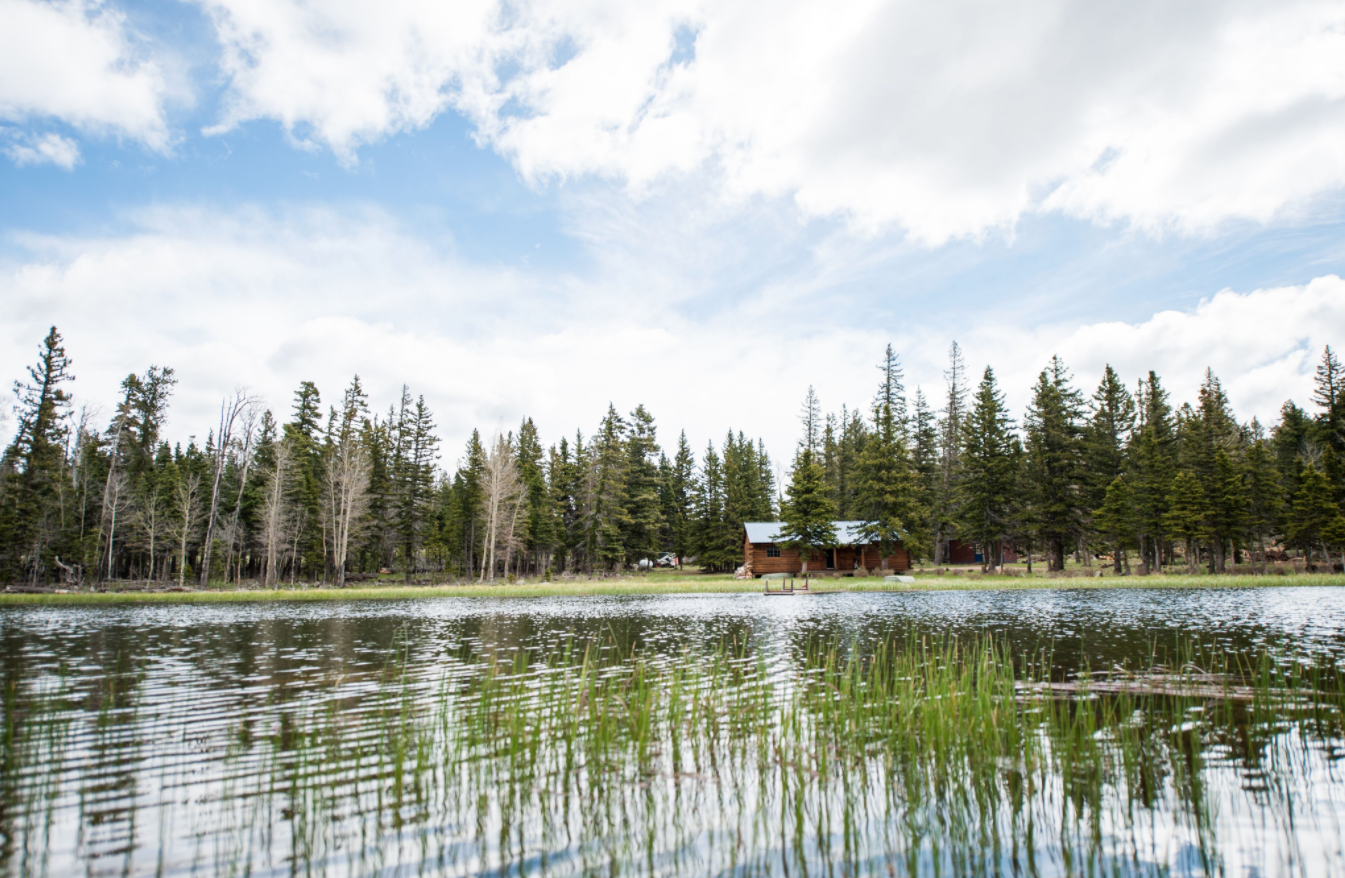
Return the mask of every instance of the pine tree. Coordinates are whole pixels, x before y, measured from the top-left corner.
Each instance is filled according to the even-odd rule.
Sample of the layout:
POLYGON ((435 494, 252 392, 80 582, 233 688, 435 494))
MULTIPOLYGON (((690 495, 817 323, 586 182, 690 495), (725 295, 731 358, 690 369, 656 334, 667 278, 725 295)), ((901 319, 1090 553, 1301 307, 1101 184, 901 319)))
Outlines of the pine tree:
POLYGON ((627 505, 627 482, 629 459, 626 447, 626 424, 609 403, 609 409, 590 445, 590 465, 592 486, 589 513, 587 552, 590 561, 598 563, 606 570, 616 569, 626 560, 627 551, 622 538, 629 524, 627 505))
POLYGON ((758 471, 756 483, 758 492, 756 509, 753 513, 754 519, 765 520, 774 520, 776 513, 775 505, 776 487, 772 462, 766 450, 763 439, 758 438, 756 460, 758 471))
MULTIPOLYGON (((314 382, 304 381, 295 392, 292 420, 283 427, 285 441, 290 444, 293 478, 290 505, 297 515, 297 556, 293 561, 300 571, 320 572, 324 567, 325 547, 322 532, 321 504, 323 461, 322 446, 321 403, 319 391, 314 382)), ((209 571, 202 571, 203 578, 209 571)))
POLYGON ((959 345, 954 340, 949 349, 949 367, 945 372, 947 391, 945 405, 938 426, 940 453, 939 473, 935 483, 933 501, 929 506, 934 538, 936 564, 948 559, 948 542, 956 536, 959 501, 959 483, 962 473, 960 456, 963 448, 962 421, 965 416, 966 382, 965 365, 959 345))
POLYGON ((552 446, 548 467, 548 476, 557 542, 555 567, 562 570, 571 571, 578 569, 579 553, 583 544, 582 523, 580 512, 581 466, 585 453, 581 434, 577 434, 573 453, 565 436, 557 446, 552 446))
POLYGON ((1127 472, 1127 448, 1135 420, 1135 403, 1111 365, 1107 365, 1097 390, 1092 399, 1091 414, 1083 437, 1085 508, 1094 510, 1094 527, 1113 548, 1113 570, 1119 575, 1122 571, 1122 550, 1116 530, 1104 527, 1096 521, 1096 511, 1106 504, 1108 492, 1117 479, 1127 472))
POLYGON ((736 436, 731 430, 725 438, 722 450, 722 459, 724 478, 724 502, 723 525, 718 538, 722 545, 722 555, 726 560, 726 566, 737 567, 743 562, 743 523, 749 521, 769 520, 772 515, 771 497, 772 487, 770 479, 762 480, 766 469, 759 458, 758 447, 740 432, 736 436))
POLYGON ((1244 471, 1222 447, 1215 452, 1213 490, 1207 494, 1209 505, 1209 530, 1215 550, 1215 573, 1227 573, 1227 556, 1225 547, 1231 547, 1236 552, 1240 550, 1248 515, 1247 488, 1244 471))
POLYGON ((696 513, 694 552, 702 569, 717 570, 731 569, 736 557, 734 550, 733 541, 729 539, 730 528, 726 521, 727 495, 725 475, 722 460, 713 443, 709 443, 703 455, 700 477, 697 484, 695 501, 696 513))
POLYGON ((1138 546, 1137 529, 1134 514, 1134 503, 1129 486, 1124 476, 1118 475, 1105 492, 1102 504, 1094 512, 1094 522, 1099 534, 1109 546, 1114 555, 1114 571, 1120 575, 1126 550, 1138 546))
POLYGON ((904 373, 898 357, 889 342, 885 349, 883 362, 877 367, 882 377, 871 408, 876 411, 882 406, 887 406, 890 410, 904 442, 907 438, 906 433, 908 416, 906 394, 904 383, 904 373))
POLYGON ((35 583, 45 577, 61 548, 61 494, 65 472, 65 444, 69 431, 70 394, 62 386, 74 380, 60 335, 54 325, 41 345, 38 363, 28 368, 29 382, 15 382, 17 428, 15 437, 0 461, 0 493, 4 504, 0 514, 0 546, 6 571, 12 576, 25 576, 35 583))
POLYGON ((837 537, 834 526, 836 515, 835 504, 828 496, 824 470, 813 451, 802 443, 795 460, 785 506, 782 512, 783 523, 779 531, 779 542, 782 547, 799 551, 803 562, 803 571, 806 577, 810 559, 820 550, 836 544, 837 537))
POLYGON ((659 552, 661 531, 663 522, 659 494, 659 475, 656 461, 659 450, 653 417, 640 405, 631 412, 626 442, 627 452, 624 505, 626 512, 621 537, 626 560, 653 559, 659 552))
POLYGON ((1043 545, 1050 549, 1049 570, 1063 571, 1067 547, 1073 547, 1082 533, 1085 508, 1083 458, 1082 397, 1070 384, 1068 372, 1057 355, 1039 376, 1027 414, 1026 427, 1030 499, 1033 507, 1032 518, 1043 545))
POLYGON ((801 414, 804 433, 802 441, 803 445, 811 451, 815 457, 821 453, 821 445, 823 422, 821 411, 821 405, 813 387, 809 385, 801 414))
MULTIPOLYGON (((838 516, 842 519, 853 519, 857 514, 861 477, 859 472, 869 435, 868 428, 858 411, 850 411, 844 406, 839 420, 840 431, 836 449, 837 471, 835 498, 838 509, 838 516)), ((901 427, 898 421, 897 434, 901 439, 901 427)))
POLYGON ((1321 444, 1330 446, 1338 454, 1345 453, 1345 370, 1330 346, 1326 346, 1316 371, 1313 403, 1322 410, 1316 419, 1318 439, 1321 444))
POLYGON ((418 553, 423 541, 428 513, 434 492, 438 440, 434 433, 432 416, 421 395, 412 405, 408 389, 404 387, 397 421, 395 446, 397 453, 393 469, 396 494, 395 512, 396 530, 403 561, 406 581, 410 581, 418 566, 418 553))
POLYGON ((1017 482, 1019 447, 992 369, 987 366, 961 431, 963 448, 960 456, 962 475, 958 482, 958 523, 962 532, 982 545, 984 567, 997 566, 1002 554, 1002 543, 1011 530, 1011 518, 1017 482))
POLYGON ((1246 524, 1250 538, 1257 544, 1263 574, 1266 570, 1265 540, 1279 527, 1283 502, 1281 483, 1274 462, 1274 454, 1267 440, 1260 436, 1255 436, 1249 447, 1243 463, 1245 474, 1247 513, 1246 524))
POLYGON ((543 450, 537 429, 531 418, 525 418, 520 426, 517 444, 517 463, 519 475, 523 483, 525 510, 523 521, 522 545, 530 555, 534 566, 540 574, 542 567, 541 555, 550 551, 556 540, 554 529, 554 516, 550 508, 551 500, 543 465, 543 450))
POLYGON ((1305 559, 1310 562, 1312 550, 1322 545, 1327 529, 1342 512, 1333 500, 1331 487, 1324 474, 1316 466, 1306 466, 1290 511, 1286 536, 1303 548, 1305 559))
POLYGON ((920 544, 921 525, 916 480, 901 424, 904 420, 896 407, 900 375, 890 344, 885 355, 884 380, 875 399, 871 431, 859 460, 857 506, 864 523, 860 528, 860 534, 865 541, 878 543, 882 566, 886 570, 887 559, 898 546, 914 548, 920 544))
POLYGON ((1206 534, 1206 520, 1208 513, 1205 493, 1196 475, 1188 470, 1181 470, 1174 478, 1166 503, 1167 510, 1163 516, 1163 525, 1167 533, 1184 541, 1188 573, 1195 574, 1197 550, 1196 541, 1206 534))
POLYGON ((1132 435, 1130 456, 1134 477, 1130 484, 1140 533, 1141 551, 1147 570, 1161 571, 1165 543, 1163 517, 1168 510, 1168 497, 1175 469, 1175 430, 1167 394, 1155 373, 1150 371, 1146 380, 1141 380, 1137 394, 1139 421, 1132 435))
POLYGON ((693 507, 695 491, 695 454, 691 453, 691 443, 686 441, 686 429, 677 440, 677 452, 668 466, 664 484, 663 514, 666 519, 672 554, 677 555, 679 567, 683 558, 691 553, 694 536, 695 512, 693 507))
POLYGON ((940 474, 939 440, 936 415, 929 406, 920 388, 917 388, 910 429, 912 436, 912 463, 914 471, 917 505, 922 514, 921 533, 913 548, 913 558, 934 558, 934 537, 930 522, 935 515, 940 474))

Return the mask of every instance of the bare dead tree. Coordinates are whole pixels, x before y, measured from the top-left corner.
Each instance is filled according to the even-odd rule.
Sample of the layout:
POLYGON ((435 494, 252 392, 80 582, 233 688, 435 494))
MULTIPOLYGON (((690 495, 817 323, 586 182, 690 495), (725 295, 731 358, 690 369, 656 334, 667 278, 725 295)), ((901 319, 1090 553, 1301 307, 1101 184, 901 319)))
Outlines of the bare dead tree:
POLYGON ((336 586, 343 587, 345 583, 345 571, 350 540, 359 527, 367 507, 371 464, 367 451, 352 432, 348 432, 331 450, 325 462, 324 514, 330 525, 332 560, 335 570, 336 586))
POLYGON ((178 482, 175 491, 177 514, 174 524, 173 533, 178 549, 178 587, 184 586, 186 564, 187 546, 196 532, 199 523, 202 488, 200 476, 193 474, 183 476, 178 482))
POLYGON ((236 466, 239 472, 239 482, 237 488, 235 506, 229 522, 225 569, 226 581, 236 548, 241 561, 243 549, 241 538, 243 530, 240 525, 241 505, 251 466, 253 462, 257 422, 261 413, 261 405, 253 404, 246 407, 239 417, 241 438, 235 443, 238 450, 236 466))
POLYGON ((157 483, 152 486, 133 511, 133 523, 140 537, 139 543, 148 550, 148 574, 146 579, 155 580, 156 549, 168 526, 167 499, 161 486, 157 483))
POLYGON ((274 463, 267 475, 267 484, 264 502, 263 540, 266 554, 265 583, 269 589, 278 583, 278 558, 282 545, 287 541, 285 508, 290 474, 291 451, 289 442, 281 441, 275 445, 274 463))
POLYGON ((127 477, 119 466, 121 455, 121 439, 127 413, 125 404, 119 406, 114 421, 112 442, 108 472, 106 477, 102 505, 102 518, 99 529, 106 531, 106 577, 113 578, 115 574, 114 568, 115 558, 114 549, 118 512, 125 509, 126 503, 125 493, 128 483, 127 477))
POLYGON ((105 487, 102 513, 106 535, 106 576, 110 579, 116 579, 116 559, 114 548, 119 519, 123 519, 131 504, 129 475, 122 469, 116 466, 116 458, 114 454, 105 487))
POLYGON ((498 545, 503 534, 506 547, 510 531, 516 520, 521 493, 521 485, 512 449, 504 437, 497 434, 485 463, 482 499, 485 522, 485 541, 481 581, 494 579, 498 545))
POLYGON ((202 552, 200 579, 203 586, 208 585, 212 549, 222 481, 228 460, 229 451, 240 424, 249 422, 249 414, 257 405, 257 400, 240 387, 234 391, 233 395, 222 402, 220 418, 212 463, 213 477, 208 510, 205 521, 205 534, 202 552))

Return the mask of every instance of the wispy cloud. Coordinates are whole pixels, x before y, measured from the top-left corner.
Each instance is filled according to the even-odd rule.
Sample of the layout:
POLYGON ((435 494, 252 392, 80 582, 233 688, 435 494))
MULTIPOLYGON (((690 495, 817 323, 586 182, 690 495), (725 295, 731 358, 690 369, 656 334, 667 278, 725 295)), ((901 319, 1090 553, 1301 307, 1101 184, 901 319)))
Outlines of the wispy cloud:
MULTIPOLYGON (((1021 411, 1034 375, 1059 352, 1090 392, 1108 362, 1131 381, 1150 368, 1158 371, 1178 401, 1192 398, 1206 365, 1222 377, 1240 416, 1272 420, 1284 398, 1307 399, 1313 362, 1345 320, 1345 282, 1332 275, 1301 286, 1216 294, 1189 310, 1167 311, 1133 322, 1083 320, 1052 325, 1019 324, 997 310, 968 314, 954 329, 914 313, 901 320, 821 319, 814 293, 819 266, 807 263, 770 281, 773 300, 739 296, 706 313, 689 310, 679 295, 631 295, 633 257, 599 265, 591 277, 480 265, 446 254, 436 237, 375 209, 240 210, 227 213, 163 208, 143 214, 123 233, 99 237, 27 236, 13 240, 0 270, 0 296, 7 304, 0 374, 17 375, 52 322, 66 334, 84 400, 111 401, 121 378, 154 362, 175 367, 182 378, 171 433, 205 432, 220 395, 241 382, 259 391, 282 413, 298 381, 315 380, 329 399, 358 372, 377 399, 392 400, 404 381, 426 396, 436 414, 450 462, 471 428, 512 428, 525 415, 534 417, 548 438, 592 427, 610 400, 623 410, 649 404, 665 430, 684 427, 698 446, 731 426, 765 438, 774 454, 788 456, 796 436, 795 411, 805 389, 815 384, 827 407, 866 405, 876 379, 873 365, 890 340, 906 362, 908 385, 939 395, 947 343, 956 335, 974 372, 993 364, 1015 409, 1021 411)), ((675 269, 660 264, 661 284, 678 287, 675 269)))
POLYGON ((17 165, 21 167, 32 165, 53 164, 68 171, 73 169, 80 160, 80 151, 77 143, 73 140, 55 133, 48 133, 40 135, 30 135, 15 131, 11 136, 9 143, 3 147, 4 153, 17 165))

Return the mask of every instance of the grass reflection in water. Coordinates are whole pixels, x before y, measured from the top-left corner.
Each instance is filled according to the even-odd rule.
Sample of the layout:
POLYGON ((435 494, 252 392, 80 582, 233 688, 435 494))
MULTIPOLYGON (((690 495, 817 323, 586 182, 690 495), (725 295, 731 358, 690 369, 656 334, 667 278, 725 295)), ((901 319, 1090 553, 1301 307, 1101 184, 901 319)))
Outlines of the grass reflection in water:
POLYGON ((785 663, 741 642, 671 655, 627 653, 594 642, 560 642, 546 652, 451 656, 431 669, 398 659, 377 675, 333 677, 305 697, 221 712, 200 701, 145 715, 109 675, 95 709, 60 674, 4 691, 0 865, 13 874, 59 873, 72 868, 131 873, 749 875, 1194 874, 1340 871, 1345 788, 1337 773, 1345 690, 1336 672, 1262 653, 1249 660, 1189 649, 1137 678, 1120 672, 1051 683, 1049 655, 1014 656, 994 637, 959 641, 888 639, 862 651, 847 643, 817 643, 800 660, 785 663), (117 817, 118 837, 98 838, 100 808, 117 817))

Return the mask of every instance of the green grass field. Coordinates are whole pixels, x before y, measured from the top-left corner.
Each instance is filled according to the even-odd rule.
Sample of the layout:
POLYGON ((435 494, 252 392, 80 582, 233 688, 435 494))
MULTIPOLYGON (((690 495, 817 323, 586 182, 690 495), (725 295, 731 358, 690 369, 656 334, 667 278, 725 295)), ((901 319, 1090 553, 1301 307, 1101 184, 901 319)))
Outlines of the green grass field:
MULTIPOLYGON (((657 571, 645 574, 594 580, 578 579, 560 581, 488 584, 404 585, 393 577, 376 584, 362 584, 341 589, 315 586, 266 590, 225 587, 179 592, 122 591, 0 595, 0 605, 63 605, 214 602, 400 599, 444 597, 507 598, 606 595, 761 593, 765 585, 759 580, 735 580, 730 576, 657 571)), ((917 571, 915 584, 885 584, 881 578, 821 578, 812 580, 814 593, 893 591, 961 591, 1010 589, 1095 588, 1226 588, 1233 587, 1345 585, 1345 577, 1338 574, 1259 575, 1198 575, 1110 576, 1049 576, 1038 573, 1030 577, 1022 574, 990 575, 917 571)))

